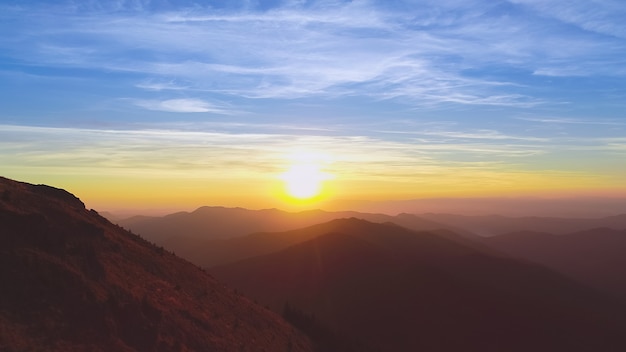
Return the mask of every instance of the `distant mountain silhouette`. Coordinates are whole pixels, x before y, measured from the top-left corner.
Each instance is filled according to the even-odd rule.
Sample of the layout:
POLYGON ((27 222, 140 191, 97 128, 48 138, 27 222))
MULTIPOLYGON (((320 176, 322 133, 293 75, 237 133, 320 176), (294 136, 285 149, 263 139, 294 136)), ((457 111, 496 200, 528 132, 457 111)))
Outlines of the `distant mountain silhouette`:
POLYGON ((448 214, 419 214, 420 218, 426 219, 450 226, 464 229, 478 235, 486 237, 521 231, 543 232, 557 234, 564 234, 604 227, 618 230, 622 230, 626 229, 626 214, 599 218, 564 218, 542 217, 510 217, 497 215, 479 216, 471 216, 448 214))
POLYGON ((411 214, 402 214, 395 216, 344 211, 345 212, 328 212, 317 210, 292 213, 275 209, 259 210, 251 210, 240 208, 202 207, 190 213, 181 212, 159 217, 137 216, 116 222, 120 225, 129 229, 149 240, 168 249, 202 267, 207 267, 273 251, 306 239, 297 237, 292 238, 288 232, 281 236, 272 235, 266 236, 263 232, 287 231, 326 222, 334 219, 355 217, 378 223, 391 222, 415 230, 449 229, 469 238, 476 237, 473 234, 450 226, 423 219, 411 214), (253 234, 244 239, 238 237, 253 234))
POLYGON ((542 267, 506 258, 431 232, 417 232, 392 224, 379 224, 353 218, 337 220, 289 233, 278 234, 277 239, 289 236, 310 239, 279 251, 211 269, 213 274, 276 310, 282 309, 286 303, 302 312, 306 312, 335 329, 382 351, 478 351, 482 352, 571 351, 623 351, 626 347, 626 310, 621 303, 542 267))
POLYGON ((474 215, 483 215, 496 214, 514 217, 528 217, 532 216, 577 218, 588 217, 604 217, 619 214, 626 214, 626 197, 607 197, 597 196, 587 197, 581 196, 550 198, 518 197, 487 197, 481 196, 465 198, 461 197, 429 198, 367 202, 350 202, 348 209, 366 212, 398 213, 405 212, 414 214, 433 213, 440 213, 474 215))
MULTIPOLYGON (((261 232, 227 239, 209 240, 192 239, 183 237, 176 242, 176 249, 182 250, 181 255, 200 266, 206 268, 233 262, 252 257, 271 253, 285 248, 291 245, 306 241, 316 237, 323 233, 329 233, 334 232, 338 229, 345 230, 347 225, 343 219, 336 219, 325 223, 313 225, 302 229, 280 232, 261 232)), ((461 243, 487 251, 491 250, 479 242, 475 242, 447 230, 431 230, 440 236, 461 243)), ((351 231, 366 231, 370 225, 365 226, 357 221, 351 231)), ((359 216, 368 215, 355 213, 359 216)), ((393 226, 395 223, 385 223, 393 226)), ((404 219, 413 219, 408 216, 404 219)))
POLYGON ((484 242, 494 248, 515 257, 523 258, 546 266, 578 280, 626 299, 626 230, 619 231, 607 228, 598 228, 564 235, 555 235, 546 233, 530 232, 519 232, 501 235, 489 238, 484 242))
POLYGON ((88 212, 80 200, 64 190, 41 185, 32 185, 0 178, 0 351, 286 351, 313 351, 312 342, 278 315, 235 293, 197 267, 112 224, 92 210, 88 212))

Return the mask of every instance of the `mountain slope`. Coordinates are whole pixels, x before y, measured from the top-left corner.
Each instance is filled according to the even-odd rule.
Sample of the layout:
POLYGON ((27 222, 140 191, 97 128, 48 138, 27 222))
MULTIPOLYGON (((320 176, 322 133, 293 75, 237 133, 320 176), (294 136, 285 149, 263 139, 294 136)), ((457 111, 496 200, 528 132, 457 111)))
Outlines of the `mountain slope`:
POLYGON ((277 315, 236 294, 195 266, 110 223, 92 210, 88 211, 79 199, 65 191, 47 186, 22 183, 0 178, 0 343, 0 351, 47 350, 54 351, 312 351, 311 342, 277 315))
POLYGON ((626 299, 626 230, 620 231, 606 228, 595 229, 562 235, 532 232, 519 232, 496 236, 486 239, 484 243, 496 249, 512 256, 529 260, 546 266, 580 281, 626 299))
POLYGON ((310 313, 336 329, 383 351, 619 351, 626 348, 624 306, 544 268, 492 255, 432 233, 411 231, 392 224, 376 224, 354 219, 332 221, 332 232, 325 232, 322 225, 317 236, 277 252, 214 268, 210 272, 244 292, 277 310, 287 304, 310 313))

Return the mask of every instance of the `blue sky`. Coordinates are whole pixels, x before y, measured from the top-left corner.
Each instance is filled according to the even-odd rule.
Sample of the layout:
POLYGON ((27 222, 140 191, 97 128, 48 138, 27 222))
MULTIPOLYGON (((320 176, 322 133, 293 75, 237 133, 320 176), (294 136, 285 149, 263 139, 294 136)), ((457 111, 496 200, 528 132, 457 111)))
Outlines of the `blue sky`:
POLYGON ((392 179, 413 190, 407 196, 420 196, 418 189, 433 184, 422 180, 450 178, 436 188, 458 183, 449 174, 463 172, 471 180, 512 183, 522 175, 545 176, 547 184, 559 184, 564 177, 571 190, 615 189, 626 174, 626 113, 626 2, 617 0, 403 1, 158 1, 3 1, 0 7, 0 163, 9 175, 44 182, 46 177, 68 175, 137 174, 185 170, 187 177, 218 178, 226 169, 234 174, 259 173, 276 174, 285 164, 284 150, 309 150, 333 156, 327 167, 351 180, 392 179))

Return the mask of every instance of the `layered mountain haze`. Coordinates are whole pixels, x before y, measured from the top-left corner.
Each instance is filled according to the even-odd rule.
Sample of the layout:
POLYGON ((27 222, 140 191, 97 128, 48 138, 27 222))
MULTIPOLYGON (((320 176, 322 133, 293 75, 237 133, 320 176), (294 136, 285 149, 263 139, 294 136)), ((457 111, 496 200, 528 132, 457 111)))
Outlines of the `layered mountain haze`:
POLYGON ((486 237, 521 231, 542 232, 557 234, 566 234, 585 230, 589 230, 603 227, 618 230, 626 229, 626 214, 597 218, 571 218, 549 217, 512 217, 497 215, 472 216, 452 214, 435 214, 430 213, 420 215, 420 217, 452 227, 461 228, 481 236, 486 237))
POLYGON ((430 232, 417 232, 391 224, 378 224, 356 219, 343 219, 293 232, 289 235, 310 239, 279 251, 211 269, 212 273, 240 290, 277 310, 287 304, 314 315, 337 330, 386 351, 618 351, 626 347, 626 311, 623 304, 545 268, 506 258, 430 232))
POLYGON ((320 230, 315 228, 310 231, 299 231, 295 233, 290 231, 327 222, 331 220, 354 217, 378 223, 391 222, 415 230, 434 230, 445 229, 452 230, 455 234, 449 231, 448 235, 475 238, 475 235, 467 231, 409 214, 400 214, 395 216, 347 211, 337 212, 329 212, 318 210, 299 212, 288 212, 275 209, 253 210, 238 208, 210 207, 202 207, 192 212, 181 212, 159 217, 138 216, 116 221, 119 225, 129 229, 202 267, 209 267, 261 254, 265 254, 311 238, 305 234, 317 235, 320 230))
MULTIPOLYGON (((199 208, 192 212, 180 212, 158 217, 146 216, 135 216, 124 219, 115 219, 120 226, 126 227, 155 241, 165 241, 174 237, 185 237, 205 239, 220 239, 236 237, 256 232, 281 231, 292 230, 336 219, 354 217, 364 219, 373 222, 393 222, 417 230, 425 230, 447 228, 452 229, 453 227, 430 220, 424 219, 411 214, 401 214, 394 216, 383 214, 363 213, 351 211, 329 212, 321 210, 313 210, 298 212, 288 212, 276 209, 253 210, 241 208, 213 207, 205 206, 199 208)), ((467 232, 459 228, 454 229, 461 233, 467 232)))
POLYGON ((309 339, 277 315, 235 293, 197 267, 107 221, 92 210, 86 210, 82 202, 66 191, 46 186, 22 183, 0 178, 0 349, 6 351, 313 351, 313 346, 309 339))
MULTIPOLYGON (((230 239, 208 242, 206 247, 203 248, 204 258, 199 260, 208 267, 279 251, 291 245, 307 241, 318 237, 322 234, 348 231, 352 233, 358 233, 364 235, 377 230, 379 226, 396 226, 400 229, 407 230, 393 223, 386 223, 382 224, 363 221, 358 221, 357 217, 348 219, 336 219, 326 223, 319 224, 296 230, 281 232, 271 232, 257 233, 230 239)), ((437 230, 441 237, 451 236, 450 237, 458 238, 458 241, 465 241, 464 237, 456 237, 453 233, 443 230, 437 230)))
POLYGON ((607 228, 598 228, 569 234, 556 235, 547 233, 531 232, 518 232, 501 235, 489 238, 484 243, 495 249, 516 257, 539 263, 582 282, 612 294, 626 299, 626 230, 615 230, 607 228))

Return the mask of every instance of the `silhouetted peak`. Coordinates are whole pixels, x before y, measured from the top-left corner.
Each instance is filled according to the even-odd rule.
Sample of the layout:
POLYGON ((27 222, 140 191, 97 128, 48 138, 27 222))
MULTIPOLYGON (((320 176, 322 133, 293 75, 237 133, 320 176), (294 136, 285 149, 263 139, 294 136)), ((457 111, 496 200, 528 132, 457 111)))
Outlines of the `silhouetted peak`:
POLYGON ((34 193, 38 194, 59 200, 75 208, 85 208, 84 203, 80 199, 69 192, 63 189, 53 187, 45 185, 40 184, 38 185, 33 185, 32 188, 34 193))
POLYGON ((381 224, 386 226, 400 228, 405 228, 393 222, 387 221, 389 222, 385 222, 381 223, 381 224))
POLYGON ((366 220, 354 217, 347 218, 343 218, 335 219, 330 221, 325 224, 320 225, 325 225, 332 226, 336 231, 345 230, 347 231, 352 230, 359 230, 365 228, 375 228, 383 226, 389 226, 383 224, 371 222, 366 220))
POLYGON ((300 211, 294 214, 305 215, 314 215, 327 214, 330 212, 320 209, 310 209, 312 210, 308 210, 300 211))
POLYGON ((0 201, 6 202, 18 206, 24 206, 34 202, 40 202, 44 199, 80 210, 85 208, 84 203, 78 198, 69 192, 65 190, 45 185, 37 185, 11 180, 0 176, 0 201))
MULTIPOLYGON (((240 207, 235 207, 213 206, 202 206, 191 212, 191 214, 198 215, 220 215, 224 214, 229 216, 246 213, 253 213, 257 212, 257 211, 244 208, 240 207)), ((263 213, 279 213, 283 211, 274 208, 272 209, 266 209, 258 210, 258 212, 263 213)))

